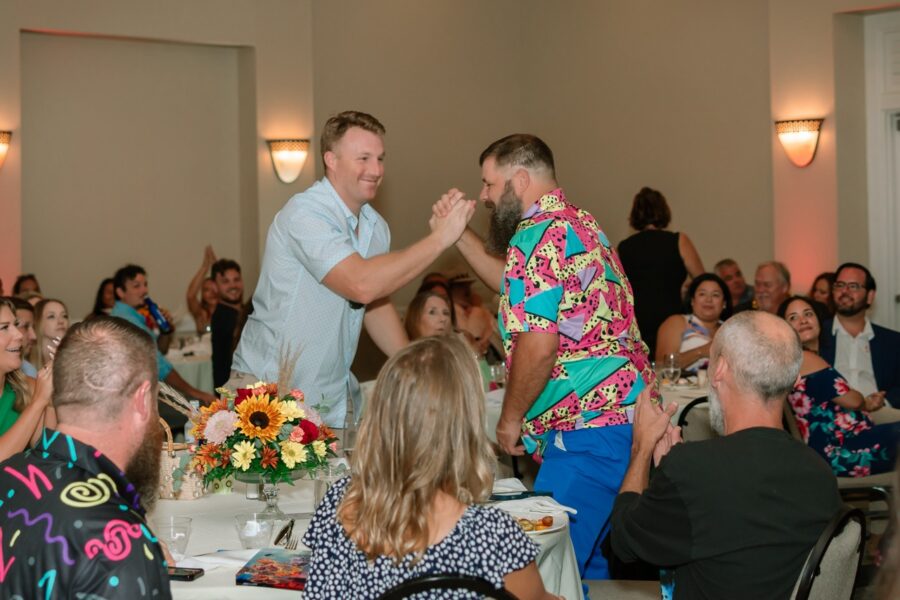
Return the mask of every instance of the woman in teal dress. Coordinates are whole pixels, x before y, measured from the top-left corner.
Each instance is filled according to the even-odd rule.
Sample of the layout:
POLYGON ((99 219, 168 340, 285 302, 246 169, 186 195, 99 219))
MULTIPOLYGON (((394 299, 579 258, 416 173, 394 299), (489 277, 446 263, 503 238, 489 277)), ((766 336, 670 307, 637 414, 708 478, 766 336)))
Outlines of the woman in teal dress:
POLYGON ((0 394, 0 461, 24 450, 29 443, 33 444, 38 439, 45 424, 51 427, 55 425, 55 414, 50 406, 50 400, 52 388, 51 363, 44 366, 39 372, 37 381, 27 377, 21 371, 22 358, 21 349, 24 337, 17 327, 15 307, 9 300, 0 297, 0 378, 2 378, 2 394, 0 394))
POLYGON ((805 442, 828 462, 836 475, 844 477, 858 477, 891 471, 894 465, 900 432, 900 423, 874 424, 867 414, 884 406, 883 395, 876 393, 864 398, 860 392, 853 390, 843 376, 816 354, 820 329, 819 319, 813 303, 807 298, 796 296, 783 302, 778 312, 797 332, 805 348, 799 379, 788 399, 796 417, 798 428, 805 442))

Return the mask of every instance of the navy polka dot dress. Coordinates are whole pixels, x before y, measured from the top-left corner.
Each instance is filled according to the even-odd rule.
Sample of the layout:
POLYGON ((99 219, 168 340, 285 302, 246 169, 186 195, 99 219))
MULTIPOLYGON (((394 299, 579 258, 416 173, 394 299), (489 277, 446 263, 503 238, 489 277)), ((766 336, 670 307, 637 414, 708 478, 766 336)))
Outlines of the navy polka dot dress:
MULTIPOLYGON (((509 515, 497 508, 470 506, 447 536, 440 542, 428 548, 419 562, 412 564, 412 557, 406 557, 397 565, 392 558, 382 556, 370 562, 347 536, 336 518, 336 511, 349 483, 349 477, 335 483, 318 508, 302 542, 313 550, 304 598, 320 600, 374 599, 404 581, 428 574, 457 573, 480 577, 501 588, 505 575, 523 568, 536 559, 539 549, 509 515)), ((480 598, 479 594, 458 590, 445 590, 411 597, 416 599, 433 598, 461 599, 480 598)))

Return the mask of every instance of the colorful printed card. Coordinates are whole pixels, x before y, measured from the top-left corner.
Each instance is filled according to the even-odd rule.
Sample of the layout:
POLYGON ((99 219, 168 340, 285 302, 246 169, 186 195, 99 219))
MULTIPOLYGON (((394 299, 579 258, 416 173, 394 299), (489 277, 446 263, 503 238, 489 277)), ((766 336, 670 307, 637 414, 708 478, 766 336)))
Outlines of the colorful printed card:
POLYGON ((281 548, 267 548, 261 550, 243 567, 236 573, 236 585, 244 585, 296 590, 303 590, 307 579, 310 556, 310 551, 288 550, 281 548))

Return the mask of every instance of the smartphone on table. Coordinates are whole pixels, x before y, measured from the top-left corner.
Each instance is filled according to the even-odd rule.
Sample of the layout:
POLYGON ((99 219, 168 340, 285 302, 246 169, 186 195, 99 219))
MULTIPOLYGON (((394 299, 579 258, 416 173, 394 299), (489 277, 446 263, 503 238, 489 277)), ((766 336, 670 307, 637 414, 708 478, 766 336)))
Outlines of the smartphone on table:
POLYGON ((193 581, 200 577, 204 574, 204 570, 200 568, 189 568, 171 567, 168 567, 168 574, 171 580, 176 581, 193 581))

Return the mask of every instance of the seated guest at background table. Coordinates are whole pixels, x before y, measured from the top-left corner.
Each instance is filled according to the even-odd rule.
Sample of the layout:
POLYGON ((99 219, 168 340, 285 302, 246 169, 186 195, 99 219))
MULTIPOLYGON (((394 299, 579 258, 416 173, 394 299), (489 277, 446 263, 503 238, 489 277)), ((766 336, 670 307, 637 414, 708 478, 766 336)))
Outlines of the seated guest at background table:
POLYGON ((757 268, 754 281, 754 297, 751 301, 735 306, 734 310, 735 314, 747 310, 760 310, 774 314, 782 302, 790 295, 791 283, 790 272, 783 263, 776 261, 769 261, 760 264, 757 268))
POLYGON ((23 300, 14 296, 9 298, 15 308, 17 327, 23 336, 21 353, 22 359, 22 370, 25 375, 33 378, 37 376, 37 369, 27 359, 31 354, 32 349, 37 341, 37 334, 34 326, 35 316, 35 307, 23 300))
POLYGON ((55 342, 63 338, 69 326, 69 318, 67 308, 60 300, 52 299, 42 299, 34 308, 34 328, 36 336, 36 342, 32 345, 28 361, 38 370, 50 359, 50 348, 55 347, 55 342))
POLYGON ((108 316, 114 305, 116 300, 114 288, 114 282, 112 278, 104 278, 101 282, 97 290, 92 310, 85 318, 87 319, 100 316, 108 316))
POLYGON ((90 598, 172 598, 162 550, 146 526, 145 511, 151 509, 158 492, 161 433, 156 406, 157 380, 153 338, 128 323, 106 316, 76 324, 58 347, 53 374, 53 402, 60 420, 56 430, 47 429, 38 445, 41 452, 20 453, 4 462, 0 474, 0 490, 4 490, 3 534, 10 535, 17 530, 14 546, 3 548, 6 562, 3 585, 3 597, 90 598))
POLYGON ((444 334, 453 331, 452 322, 452 311, 449 299, 434 291, 429 291, 416 295, 408 306, 404 320, 404 326, 410 341, 418 338, 444 334))
POLYGON ((820 323, 811 299, 795 295, 784 302, 778 312, 797 332, 805 349, 799 378, 788 398, 804 441, 827 461, 837 476, 864 476, 891 471, 894 467, 897 445, 900 440, 900 423, 874 425, 866 413, 881 409, 885 402, 883 394, 874 393, 866 397, 851 387, 843 376, 815 352, 820 333, 820 323))
POLYGON ((837 269, 832 294, 836 310, 834 321, 823 323, 823 333, 820 340, 822 357, 844 375, 852 387, 867 396, 876 392, 884 394, 888 402, 896 408, 900 408, 900 332, 876 325, 870 322, 865 314, 875 300, 877 282, 865 266, 855 263, 845 263, 837 269))
MULTIPOLYGON (((137 310, 145 306, 148 289, 146 273, 142 267, 135 265, 128 265, 119 269, 114 276, 114 287, 118 299, 109 316, 123 319, 135 325, 155 338, 154 332, 145 316, 137 310)), ((156 354, 159 380, 165 382, 189 398, 196 398, 206 405, 217 399, 210 393, 196 389, 183 379, 161 352, 158 341, 156 354)), ((159 410, 161 415, 173 429, 182 427, 186 421, 185 416, 166 405, 161 405, 159 410)))
POLYGON ((648 345, 651 357, 655 355, 657 331, 664 320, 670 316, 680 312, 682 305, 682 286, 687 276, 696 277, 704 272, 703 264, 693 244, 687 234, 665 230, 671 220, 671 213, 663 193, 645 186, 635 196, 629 219, 630 226, 638 232, 619 243, 618 251, 623 267, 633 289, 635 316, 643 339, 648 345))
POLYGON ((824 305, 827 309, 830 315, 833 316, 835 312, 835 308, 832 293, 832 286, 835 280, 835 274, 832 272, 823 272, 817 276, 811 286, 808 296, 812 299, 824 305))
POLYGON ((664 598, 726 598, 730 600, 789 597, 812 547, 841 504, 834 475, 817 455, 782 429, 782 406, 797 377, 803 353, 795 332, 780 318, 761 312, 746 312, 731 318, 720 327, 712 346, 709 369, 711 425, 723 437, 679 445, 679 431, 670 424, 675 404, 663 410, 642 394, 636 407, 631 462, 612 513, 612 548, 621 560, 641 559, 667 568, 660 573, 664 598), (650 479, 649 475, 651 459, 658 467, 650 479))
POLYGON ((337 482, 326 494, 302 540, 312 551, 305 597, 320 599, 376 599, 395 585, 418 576, 453 573, 483 578, 498 588, 505 587, 521 600, 556 598, 545 591, 535 561, 539 550, 509 515, 496 508, 479 505, 491 495, 493 458, 484 429, 484 409, 480 378, 470 349, 458 336, 441 336, 419 339, 390 358, 378 376, 372 401, 360 425, 355 453, 351 460, 351 477, 337 482))
POLYGON ((41 288, 34 274, 20 274, 14 283, 12 294, 15 296, 22 297, 28 293, 36 293, 41 294, 42 292, 41 288))
POLYGON ((50 361, 41 370, 38 381, 24 375, 21 369, 21 350, 17 352, 24 343, 24 336, 16 325, 16 310, 14 304, 6 298, 0 298, 0 347, 3 351, 0 355, 0 379, 2 386, 0 397, 0 461, 22 451, 30 444, 34 444, 39 438, 44 425, 54 426, 56 422, 52 408, 48 409, 52 389, 50 361))
POLYGON ((660 326, 657 338, 656 362, 660 365, 669 354, 675 354, 678 366, 683 370, 694 372, 707 366, 711 344, 717 330, 722 322, 731 316, 732 307, 730 293, 724 281, 714 274, 706 273, 693 279, 688 290, 690 315, 672 315, 660 326))
POLYGON ((186 295, 187 306, 194 320, 197 333, 201 334, 209 330, 212 316, 219 298, 219 293, 216 287, 214 276, 210 276, 210 269, 217 260, 216 256, 211 246, 207 245, 204 250, 203 260, 198 270, 190 282, 186 295))
POLYGON ((748 286, 740 268, 736 261, 729 258, 718 261, 714 267, 714 273, 720 277, 727 285, 731 296, 731 303, 733 307, 745 303, 752 301, 754 292, 753 287, 748 286))
POLYGON ((214 388, 219 388, 227 382, 230 376, 233 353, 239 340, 241 331, 246 320, 247 309, 242 302, 244 289, 240 265, 235 260, 221 259, 212 264, 211 270, 218 296, 215 310, 210 323, 214 388))

